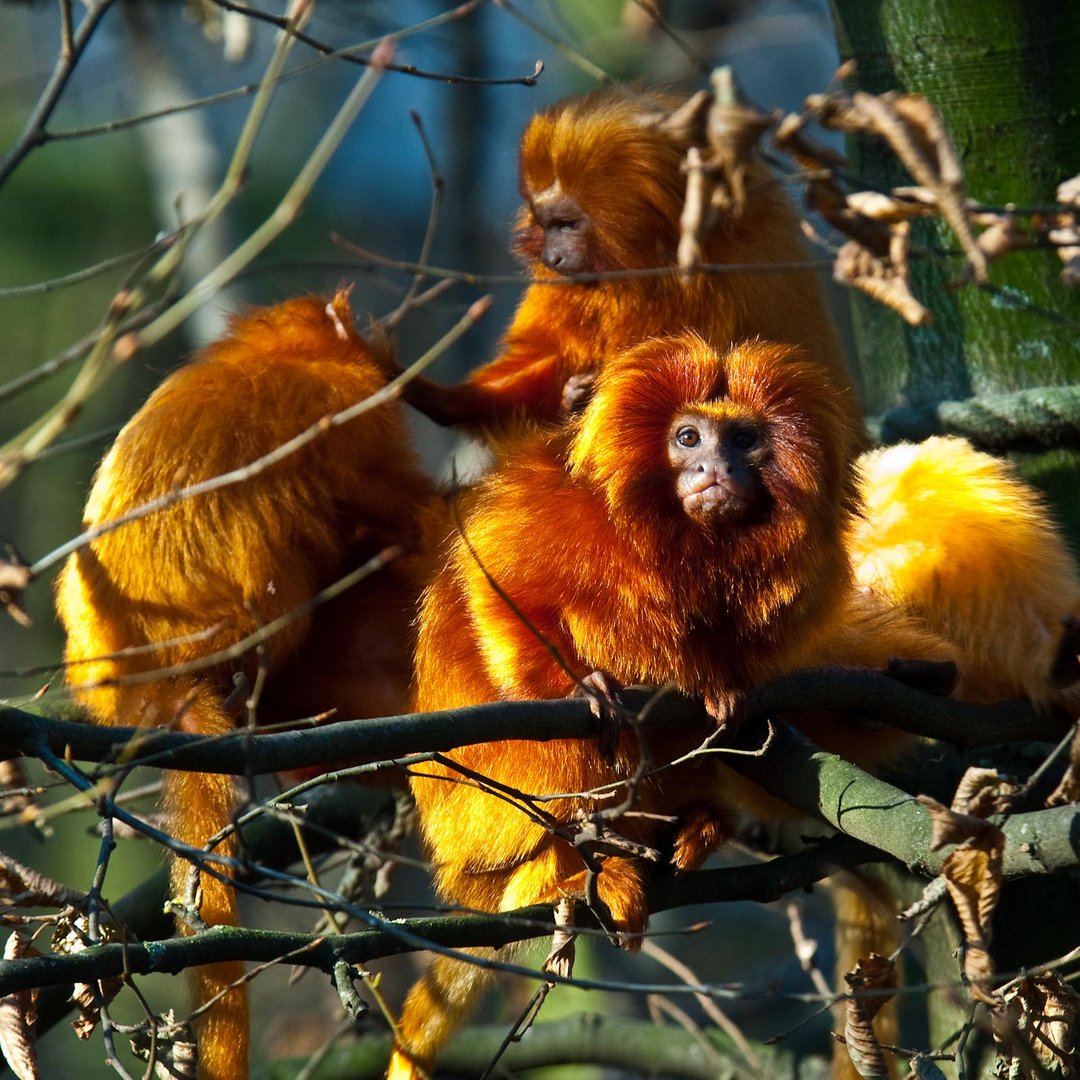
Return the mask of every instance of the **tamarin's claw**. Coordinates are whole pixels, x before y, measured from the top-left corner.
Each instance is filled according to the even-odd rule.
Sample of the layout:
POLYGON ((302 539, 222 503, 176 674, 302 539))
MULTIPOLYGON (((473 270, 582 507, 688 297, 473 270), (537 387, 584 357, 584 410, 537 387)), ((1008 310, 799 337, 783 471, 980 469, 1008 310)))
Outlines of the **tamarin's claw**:
POLYGON ((622 685, 610 675, 600 670, 594 670, 583 678, 580 685, 571 693, 575 696, 584 695, 589 699, 590 709, 597 721, 598 729, 598 748, 603 758, 608 761, 613 760, 618 747, 622 723, 623 707, 621 701, 622 685))
POLYGON ((585 406, 591 398, 597 374, 596 370, 572 374, 566 381, 563 387, 561 403, 561 410, 564 415, 569 416, 579 413, 585 406))

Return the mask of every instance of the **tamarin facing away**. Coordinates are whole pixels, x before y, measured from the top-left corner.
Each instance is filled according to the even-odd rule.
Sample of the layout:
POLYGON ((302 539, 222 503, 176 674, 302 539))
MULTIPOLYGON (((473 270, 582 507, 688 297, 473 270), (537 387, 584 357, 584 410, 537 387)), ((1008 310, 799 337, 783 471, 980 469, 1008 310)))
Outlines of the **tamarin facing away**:
POLYGON ((1006 461, 977 450, 960 437, 932 437, 919 444, 903 444, 866 453, 858 461, 863 513, 855 522, 851 544, 853 567, 858 585, 884 602, 908 611, 956 647, 964 697, 981 702, 1026 695, 1039 705, 1060 705, 1075 717, 1080 711, 1080 684, 1061 691, 1051 685, 1051 671, 1062 636, 1062 619, 1080 614, 1080 582, 1074 561, 1043 497, 1006 461))
POLYGON ((523 206, 518 216, 514 248, 534 281, 526 290, 496 357, 454 388, 415 379, 404 392, 408 400, 439 422, 460 424, 490 435, 516 429, 521 419, 553 421, 562 415, 573 379, 588 379, 612 356, 651 337, 690 329, 719 351, 752 336, 800 346, 807 360, 819 366, 842 392, 840 405, 850 421, 852 442, 861 432, 857 399, 795 211, 773 174, 759 160, 749 163, 746 206, 740 216, 723 212, 707 231, 701 248, 704 263, 730 265, 731 270, 682 277, 674 270, 686 187, 683 165, 687 147, 705 142, 700 113, 687 118, 678 98, 620 87, 606 88, 556 104, 535 116, 521 139, 519 162, 523 206), (658 269, 672 268, 670 273, 575 281, 574 275, 658 269))
MULTIPOLYGON (((411 674, 412 620, 421 583, 421 557, 415 553, 418 508, 431 498, 430 484, 417 465, 397 405, 382 405, 327 431, 302 449, 242 481, 189 498, 101 536, 71 556, 57 581, 57 608, 67 633, 66 661, 73 695, 99 724, 174 728, 204 735, 221 735, 244 721, 244 700, 255 689, 260 665, 269 677, 262 701, 273 718, 310 716, 336 707, 343 716, 377 716, 404 711, 411 674), (211 659, 304 602, 382 548, 402 543, 407 553, 349 591, 331 606, 298 616, 267 640, 261 658, 252 648, 237 658, 211 659), (325 655, 328 634, 336 640, 338 665, 325 655), (275 675, 288 683, 275 695, 275 675), (288 707, 274 698, 289 693, 288 707)), ((97 471, 84 516, 85 528, 97 527, 170 492, 242 468, 327 416, 367 398, 385 383, 369 345, 354 329, 346 291, 331 300, 298 298, 236 318, 229 333, 165 380, 121 432, 97 471)), ((229 824, 238 799, 234 781, 227 776, 166 772, 163 799, 173 835, 196 848, 229 824)), ((247 1077, 248 1039, 244 992, 236 988, 209 1010, 198 1029, 201 1078, 218 1080, 247 1077)), ((203 873, 201 917, 208 924, 236 923, 235 891, 203 873)), ((194 998, 204 1002, 242 975, 242 964, 224 963, 195 969, 194 998)), ((173 895, 183 896, 189 863, 178 858, 173 865, 173 895)), ((215 848, 220 855, 235 853, 229 840, 215 848)))
MULTIPOLYGON (((802 661, 807 646, 844 620, 853 588, 844 545, 851 519, 848 460, 853 422, 842 394, 791 346, 750 341, 719 353, 696 333, 648 341, 603 365, 591 401, 565 432, 537 430, 471 492, 460 535, 451 539, 446 563, 425 593, 421 607, 415 708, 424 711, 492 701, 563 696, 596 670, 621 683, 668 685, 704 699, 720 720, 738 693, 802 661)), ((472 909, 501 910, 583 894, 587 873, 571 838, 583 820, 612 801, 580 794, 629 778, 641 759, 637 738, 624 732, 611 761, 587 739, 534 743, 515 740, 460 748, 449 755, 457 767, 426 763, 412 775, 421 826, 441 896, 472 909), (524 806, 527 795, 573 794, 524 806)), ((727 833, 727 812, 748 785, 710 758, 651 775, 639 785, 632 813, 618 819, 617 830, 633 842, 663 850, 680 870, 697 865, 727 833), (670 819, 680 813, 693 823, 680 835, 670 819)), ((468 1011, 489 977, 477 966, 438 957, 406 1000, 390 1077, 417 1076, 468 1011)), ((645 929, 644 858, 608 853, 596 880, 598 903, 612 928, 631 937, 645 929)), ((650 736, 650 754, 659 764, 694 748, 699 731, 650 736)))

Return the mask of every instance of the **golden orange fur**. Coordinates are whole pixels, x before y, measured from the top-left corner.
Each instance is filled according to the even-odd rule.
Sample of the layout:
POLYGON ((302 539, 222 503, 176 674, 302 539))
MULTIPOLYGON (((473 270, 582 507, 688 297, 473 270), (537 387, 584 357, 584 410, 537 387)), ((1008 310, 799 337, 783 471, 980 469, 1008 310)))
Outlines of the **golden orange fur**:
POLYGON ((572 274, 674 267, 686 182, 682 166, 686 150, 702 133, 664 122, 682 102, 672 96, 643 93, 624 86, 601 89, 552 106, 532 118, 520 145, 520 182, 524 203, 517 222, 516 250, 534 281, 525 292, 496 359, 478 368, 457 388, 445 388, 420 380, 405 391, 410 401, 439 420, 477 426, 489 434, 516 429, 522 419, 553 421, 563 413, 565 387, 570 377, 594 374, 610 357, 653 336, 692 329, 718 350, 751 337, 799 345, 842 391, 841 406, 853 422, 859 416, 858 405, 816 270, 789 268, 810 259, 795 210, 766 166, 754 162, 749 170, 747 207, 740 218, 724 213, 703 239, 703 261, 733 266, 731 272, 699 274, 685 279, 674 273, 589 282, 572 280, 572 274), (552 268, 566 251, 570 276, 552 268))
MULTIPOLYGON (((451 541, 447 564, 424 595, 417 655, 417 710, 447 708, 495 700, 562 696, 594 669, 625 683, 672 684, 685 693, 721 702, 790 665, 800 642, 841 621, 851 590, 843 540, 849 527, 847 457, 851 429, 841 395, 788 346, 748 342, 720 355, 695 335, 650 341, 604 365, 592 400, 569 436, 537 432, 471 494, 462 534, 451 541), (732 524, 720 513, 693 516, 676 492, 676 474, 666 455, 674 418, 685 416, 760 438, 749 458, 758 490, 754 509, 732 524), (558 649, 568 672, 490 584, 485 569, 542 637, 558 649)), ((584 863, 569 841, 510 801, 470 783, 453 783, 454 768, 425 764, 412 782, 440 894, 474 909, 503 910, 584 892, 584 863)), ((680 869, 695 865, 725 836, 728 809, 747 785, 712 761, 659 774, 642 784, 636 810, 692 816, 693 835, 632 815, 619 820, 618 831, 640 843, 667 849, 680 869)), ((590 741, 504 742, 460 748, 451 755, 455 763, 525 793, 583 792, 630 777, 640 758, 635 737, 625 733, 611 762, 590 741)), ((427 1065, 489 978, 483 969, 439 958, 406 1000, 391 1077, 409 1077, 427 1065)), ((597 878, 599 896, 617 930, 635 935, 646 926, 643 859, 611 854, 597 878)), ((557 826, 567 828, 603 804, 581 795, 539 804, 557 826)), ((655 760, 667 761, 697 745, 701 732, 668 734, 649 740, 655 760)))
MULTIPOLYGON (((57 608, 68 635, 66 656, 73 695, 99 724, 173 727, 205 735, 225 734, 242 718, 243 709, 228 699, 235 676, 242 677, 240 704, 256 682, 255 652, 180 674, 181 665, 203 662, 293 609, 386 545, 415 541, 416 508, 430 498, 430 485, 417 466, 398 407, 384 405, 329 431, 297 453, 249 478, 181 502, 103 535, 71 556, 57 581, 57 608)), ((236 318, 229 334, 166 379, 121 432, 99 468, 84 514, 85 527, 92 529, 169 492, 247 465, 322 418, 368 397, 384 383, 369 346, 354 330, 346 292, 329 302, 314 298, 295 299, 236 318)), ((270 678, 258 711, 275 719, 311 715, 336 707, 347 717, 403 712, 411 673, 412 615, 421 581, 418 555, 409 554, 313 615, 300 615, 266 642, 265 666, 270 678)), ((231 821, 238 797, 232 778, 198 773, 166 774, 164 803, 175 836, 199 848, 231 821)), ((247 1076, 248 1038, 243 990, 232 990, 207 1015, 200 1027, 200 1078, 223 1080, 247 1076)), ((235 892, 204 873, 201 917, 209 924, 236 923, 235 892)), ((226 963, 197 969, 193 996, 203 1002, 243 974, 241 964, 226 963)), ((173 889, 183 890, 188 863, 174 861, 173 889)), ((232 855, 236 845, 227 840, 216 851, 232 855)))
POLYGON ((1072 557, 1043 497, 1004 460, 979 451, 959 437, 932 437, 919 444, 904 444, 864 454, 858 461, 864 514, 856 520, 850 547, 857 584, 884 602, 909 612, 956 647, 962 682, 959 693, 971 701, 993 701, 1024 694, 1040 705, 1059 704, 1075 716, 1080 710, 1080 689, 1055 690, 1048 681, 1065 616, 1080 614, 1080 580, 1072 557))

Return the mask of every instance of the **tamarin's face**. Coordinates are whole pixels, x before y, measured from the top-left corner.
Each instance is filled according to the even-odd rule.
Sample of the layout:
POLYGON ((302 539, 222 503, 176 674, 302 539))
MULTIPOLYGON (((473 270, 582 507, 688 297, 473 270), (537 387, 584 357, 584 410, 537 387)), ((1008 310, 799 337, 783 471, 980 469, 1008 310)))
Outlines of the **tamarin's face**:
POLYGON ((529 263, 539 262, 554 272, 564 275, 581 274, 594 268, 590 256, 591 220, 573 197, 561 191, 556 183, 547 191, 531 196, 527 194, 516 237, 515 249, 520 258, 529 263))
POLYGON ((750 416, 710 415, 707 407, 686 409, 675 416, 668 429, 667 456, 674 473, 675 491, 687 516, 706 523, 730 525, 741 523, 760 509, 766 492, 762 482, 761 469, 769 455, 768 435, 763 425, 750 416))

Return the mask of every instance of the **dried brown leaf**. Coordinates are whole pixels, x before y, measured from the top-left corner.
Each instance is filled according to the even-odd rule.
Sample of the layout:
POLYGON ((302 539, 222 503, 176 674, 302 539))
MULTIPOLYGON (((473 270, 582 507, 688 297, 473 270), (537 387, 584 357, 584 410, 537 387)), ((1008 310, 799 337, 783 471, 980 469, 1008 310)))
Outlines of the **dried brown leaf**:
POLYGON ((1051 229, 1047 234, 1050 242, 1056 245, 1058 256, 1064 265, 1061 275, 1065 283, 1071 285, 1080 285, 1080 229, 1074 226, 1051 229))
POLYGON ((1075 1076, 1078 1068, 1076 1045, 1076 1023, 1080 1006, 1080 997, 1052 971, 1022 979, 1003 996, 1016 1030, 1024 1034, 1042 1066, 1056 1075, 1075 1076))
POLYGON ((85 908, 86 894, 70 888, 24 865, 7 855, 0 853, 0 901, 15 907, 31 906, 57 908, 85 908))
POLYGON ((12 815, 21 813, 34 803, 34 798, 21 759, 15 758, 0 762, 0 815, 12 815))
POLYGON ((766 115, 742 100, 729 67, 721 66, 714 70, 711 77, 713 100, 706 117, 706 140, 711 153, 708 163, 714 178, 710 201, 712 209, 738 217, 743 213, 746 203, 746 173, 762 135, 777 122, 777 114, 766 115))
POLYGON ((844 1034, 845 1044, 853 1066, 864 1080, 887 1080, 890 1074, 882 1049, 873 1028, 873 1019, 893 995, 898 983, 895 963, 889 958, 872 952, 869 957, 860 959, 853 970, 845 974, 844 978, 853 993, 846 1003, 844 1034))
POLYGON ((28 627, 31 623, 23 605, 23 594, 32 581, 29 567, 10 545, 4 545, 4 554, 0 556, 0 606, 4 607, 16 622, 28 627))
POLYGON ((177 1022, 173 1011, 169 1010, 159 1018, 152 1037, 149 1033, 141 1032, 131 1037, 132 1052, 143 1061, 153 1061, 155 1073, 162 1080, 196 1080, 198 1059, 197 1046, 189 1024, 177 1022))
POLYGON ((574 907, 572 899, 563 897, 555 905, 555 927, 549 952, 540 969, 545 972, 568 978, 572 976, 575 957, 574 907))
POLYGON ((701 263, 701 240, 705 225, 705 209, 709 196, 709 183, 706 177, 700 148, 690 147, 687 152, 685 166, 687 177, 686 194, 680 220, 680 234, 677 252, 677 263, 681 271, 688 271, 701 263))
POLYGON ((1056 194, 1057 201, 1061 203, 1080 207, 1080 174, 1060 183, 1057 189, 1056 194))
POLYGON ((929 796, 919 795, 915 800, 929 811, 932 824, 932 832, 929 850, 936 851, 950 844, 959 844, 988 833, 992 834, 997 832, 994 826, 981 817, 964 813, 959 813, 944 806, 929 796))
POLYGON ((853 970, 843 977, 854 993, 873 991, 865 996, 865 1005, 871 1018, 876 1016, 893 995, 898 985, 898 978, 895 960, 872 951, 869 956, 858 960, 853 970))
POLYGON ((895 189, 890 193, 870 191, 851 192, 846 199, 848 207, 853 211, 872 220, 888 224, 909 220, 916 217, 925 217, 936 213, 936 205, 932 193, 922 188, 909 187, 895 189))
POLYGON ((933 1059, 919 1055, 910 1059, 909 1066, 913 1080, 946 1080, 946 1076, 933 1059))
POLYGON ((993 975, 993 965, 989 950, 991 935, 991 918, 1000 894, 1003 855, 1005 839, 1001 831, 983 821, 984 832, 949 854, 941 870, 960 921, 965 942, 964 969, 974 999, 996 1006, 1001 1002, 990 986, 993 975))
MULTIPOLYGON (((71 1023, 78 1038, 87 1039, 92 1035, 100 1020, 100 1009, 109 1005, 119 992, 123 984, 120 976, 109 976, 92 983, 75 983, 70 999, 79 1014, 71 1023)), ((63 955, 71 955, 82 951, 91 944, 88 934, 89 924, 86 915, 80 915, 74 918, 61 920, 57 925, 52 944, 54 952, 63 955)), ((117 928, 104 921, 99 927, 100 936, 104 941, 120 939, 121 935, 117 928)))
POLYGON ((1074 732, 1070 746, 1069 761, 1064 774, 1056 789, 1047 799, 1047 806, 1070 805, 1080 801, 1080 725, 1074 732))
POLYGON ((952 809, 954 813, 982 818, 1008 811, 1020 787, 993 769, 969 767, 961 778, 952 801, 952 809))
POLYGON ((1022 228, 1013 214, 1003 214, 995 221, 991 222, 988 226, 977 238, 977 243, 989 262, 993 262, 1012 251, 1032 246, 1032 240, 1026 231, 1022 228))
POLYGON ((891 264, 889 260, 877 257, 865 247, 853 240, 844 244, 837 253, 834 268, 834 281, 856 288, 894 310, 912 326, 926 325, 932 321, 932 315, 910 292, 906 275, 891 264))
MULTIPOLYGON (((36 1022, 36 991, 20 991, 0 999, 0 1050, 9 1067, 19 1080, 38 1080, 39 1074, 34 1043, 34 1026, 36 1022)), ((17 931, 8 936, 3 955, 5 960, 16 960, 40 955, 27 938, 17 931)))

